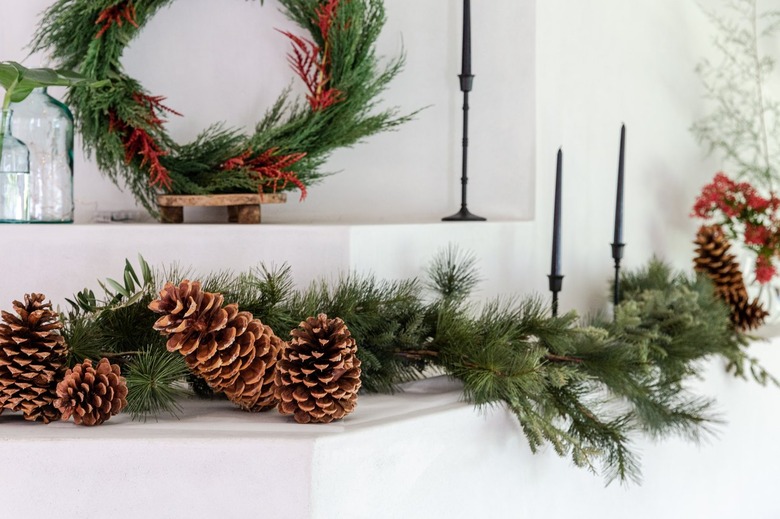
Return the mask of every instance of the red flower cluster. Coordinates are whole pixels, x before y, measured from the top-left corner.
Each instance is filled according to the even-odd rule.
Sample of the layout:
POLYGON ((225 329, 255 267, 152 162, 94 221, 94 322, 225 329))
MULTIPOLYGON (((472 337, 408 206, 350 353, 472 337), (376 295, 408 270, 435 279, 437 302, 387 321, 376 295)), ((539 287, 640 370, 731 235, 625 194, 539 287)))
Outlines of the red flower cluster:
POLYGON ((691 216, 706 219, 716 219, 728 237, 734 240, 740 241, 757 254, 755 273, 757 280, 763 284, 769 282, 777 272, 772 262, 774 257, 780 255, 780 220, 777 213, 780 208, 780 199, 773 194, 767 198, 763 196, 748 182, 735 182, 719 171, 710 184, 706 185, 695 202, 691 216))

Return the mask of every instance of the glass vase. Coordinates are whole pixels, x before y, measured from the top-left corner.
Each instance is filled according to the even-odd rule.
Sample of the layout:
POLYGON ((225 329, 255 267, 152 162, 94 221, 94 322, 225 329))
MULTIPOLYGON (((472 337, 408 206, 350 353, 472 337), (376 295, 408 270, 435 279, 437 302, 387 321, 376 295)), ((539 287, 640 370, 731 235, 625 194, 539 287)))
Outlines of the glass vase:
POLYGON ((61 102, 48 95, 47 89, 35 89, 24 101, 13 105, 14 113, 13 129, 14 135, 26 144, 30 153, 30 200, 29 213, 30 221, 34 223, 72 223, 74 210, 73 191, 73 116, 69 109, 61 102))
POLYGON ((2 149, 0 153, 0 222, 7 223, 29 223, 29 180, 30 176, 29 163, 29 152, 27 146, 12 134, 12 125, 13 111, 3 111, 1 116, 2 128, 2 134, 0 134, 0 145, 2 149))

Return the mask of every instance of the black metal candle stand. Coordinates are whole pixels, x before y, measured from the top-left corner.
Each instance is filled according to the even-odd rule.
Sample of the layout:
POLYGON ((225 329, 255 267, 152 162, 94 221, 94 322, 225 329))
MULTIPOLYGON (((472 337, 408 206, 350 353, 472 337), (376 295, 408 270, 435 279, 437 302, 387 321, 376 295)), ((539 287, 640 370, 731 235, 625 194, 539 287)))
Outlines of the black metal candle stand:
POLYGON ((551 308, 553 317, 557 317, 558 311, 558 293, 562 291, 562 284, 564 276, 562 275, 554 275, 550 274, 552 275, 548 275, 549 283, 549 289, 552 293, 552 306, 551 308))
POLYGON ((625 245, 624 243, 611 243, 612 251, 612 256, 614 261, 615 275, 613 290, 613 300, 614 310, 615 312, 620 300, 620 264, 622 259, 625 245))
POLYGON ((470 74, 459 74, 460 83, 460 87, 464 97, 463 112, 463 140, 461 190, 461 209, 456 213, 448 217, 442 218, 442 221, 486 221, 486 218, 475 215, 468 210, 467 205, 467 196, 468 176, 467 167, 468 163, 469 129, 468 120, 469 108, 468 93, 472 90, 474 75, 470 74))

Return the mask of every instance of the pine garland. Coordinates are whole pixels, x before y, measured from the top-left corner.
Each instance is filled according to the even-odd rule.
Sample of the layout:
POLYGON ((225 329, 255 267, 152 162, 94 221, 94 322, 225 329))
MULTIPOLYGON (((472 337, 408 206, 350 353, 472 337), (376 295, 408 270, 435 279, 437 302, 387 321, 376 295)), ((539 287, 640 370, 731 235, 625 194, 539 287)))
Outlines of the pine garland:
POLYGON ((401 55, 382 65, 374 47, 386 19, 383 0, 279 0, 283 10, 311 39, 287 31, 283 33, 292 44, 289 62, 308 90, 305 103, 291 98, 286 89, 248 136, 216 124, 203 131, 191 144, 177 144, 165 131, 165 119, 180 114, 163 104, 164 98, 147 92, 140 83, 124 73, 120 60, 123 50, 157 11, 174 0, 57 0, 44 14, 32 46, 34 50, 48 53, 63 67, 80 71, 89 77, 106 79, 108 84, 88 93, 73 88, 68 95, 88 152, 94 152, 98 166, 118 187, 124 185, 151 214, 156 214, 157 193, 189 194, 273 192, 298 189, 304 199, 307 188, 326 176, 320 169, 334 149, 349 147, 371 135, 396 128, 414 115, 400 115, 397 108, 379 109, 379 97, 402 68, 404 59, 401 55))
MULTIPOLYGON (((477 406, 504 405, 516 415, 534 452, 548 444, 560 455, 570 457, 575 464, 603 474, 609 480, 639 480, 639 459, 630 446, 637 433, 660 439, 673 434, 697 441, 717 422, 711 411, 711 400, 690 393, 687 382, 702 375, 703 360, 723 357, 740 377, 751 371, 759 383, 776 382, 747 352, 747 340, 731 328, 727 311, 707 279, 674 274, 668 267, 654 259, 645 270, 623 275, 624 300, 616 310, 616 320, 595 318, 581 325, 575 313, 550 318, 545 305, 537 299, 491 301, 478 310, 467 299, 478 278, 472 257, 449 248, 432 261, 427 284, 416 279, 391 282, 369 276, 345 275, 332 283, 318 282, 301 291, 294 288, 289 267, 270 269, 263 266, 235 275, 224 271, 200 277, 205 290, 219 292, 272 327, 283 339, 304 317, 322 312, 343 318, 358 343, 365 391, 393 392, 398 383, 423 377, 426 369, 435 368, 463 381, 465 399, 477 406)), ((134 418, 177 411, 176 400, 187 377, 181 356, 168 353, 162 339, 149 331, 155 316, 146 308, 161 284, 193 276, 176 268, 154 273, 141 258, 141 277, 128 261, 122 282, 106 280, 101 301, 89 289, 76 294, 66 323, 73 361, 105 355, 121 363, 130 389, 128 400, 134 418)))

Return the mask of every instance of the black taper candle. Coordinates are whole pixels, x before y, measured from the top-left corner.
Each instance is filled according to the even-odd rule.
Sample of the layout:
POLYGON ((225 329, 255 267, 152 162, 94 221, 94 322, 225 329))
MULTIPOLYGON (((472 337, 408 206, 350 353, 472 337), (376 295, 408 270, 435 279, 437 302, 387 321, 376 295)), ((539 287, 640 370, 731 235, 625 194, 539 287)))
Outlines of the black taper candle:
POLYGON ((471 19, 470 0, 464 0, 463 9, 462 60, 462 68, 461 75, 465 76, 469 76, 472 74, 471 69, 471 19))
POLYGON ((614 261, 615 275, 613 293, 613 303, 615 310, 620 300, 620 265, 623 255, 625 245, 623 242, 623 232, 624 206, 623 202, 624 196, 624 173, 625 147, 626 129, 624 123, 621 128, 621 133, 619 154, 618 175, 616 201, 614 234, 612 246, 612 256, 614 261))
POLYGON ((562 173, 562 149, 559 149, 557 156, 556 175, 554 205, 553 232, 551 267, 551 275, 555 276, 561 274, 561 223, 562 173))
POLYGON ((462 150, 461 197, 461 209, 456 213, 441 220, 446 221, 486 221, 484 217, 477 216, 469 211, 467 205, 468 173, 469 127, 469 94, 472 90, 474 77, 471 66, 471 17, 470 0, 464 0, 463 6, 462 69, 459 75, 460 88, 463 94, 463 127, 462 150))
POLYGON ((613 243, 623 243, 623 209, 624 187, 624 168, 625 146, 625 138, 626 132, 625 125, 622 125, 621 130, 619 156, 618 175, 616 201, 615 218, 614 236, 613 243))
POLYGON ((562 162, 563 158, 562 149, 558 149, 557 157, 554 208, 552 248, 551 267, 551 272, 549 276, 549 288, 552 293, 552 315, 557 317, 558 307, 558 294, 562 289, 563 276, 561 273, 561 227, 562 173, 562 162))

